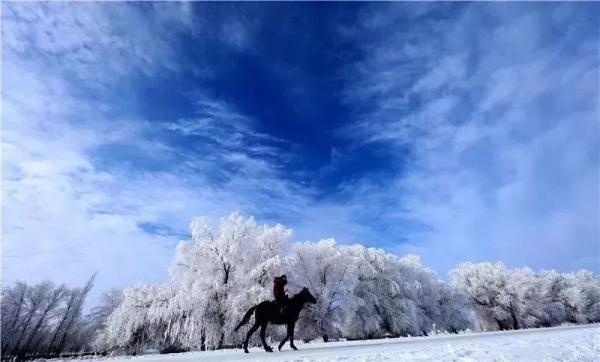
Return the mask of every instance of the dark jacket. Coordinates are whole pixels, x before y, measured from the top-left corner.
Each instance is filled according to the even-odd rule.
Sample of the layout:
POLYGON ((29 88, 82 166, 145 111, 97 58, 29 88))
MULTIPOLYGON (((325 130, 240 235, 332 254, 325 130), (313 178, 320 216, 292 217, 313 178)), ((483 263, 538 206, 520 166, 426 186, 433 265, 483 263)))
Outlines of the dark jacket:
POLYGON ((287 279, 285 275, 282 275, 282 276, 274 278, 273 294, 275 298, 276 301, 279 302, 286 301, 287 297, 284 290, 284 287, 287 283, 287 279))

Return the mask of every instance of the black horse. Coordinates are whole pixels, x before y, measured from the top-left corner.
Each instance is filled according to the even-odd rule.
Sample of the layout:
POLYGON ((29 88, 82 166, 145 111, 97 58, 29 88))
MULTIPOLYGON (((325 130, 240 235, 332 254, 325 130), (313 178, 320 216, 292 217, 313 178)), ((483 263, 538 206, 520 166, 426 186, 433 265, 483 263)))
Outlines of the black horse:
POLYGON ((294 332, 294 328, 304 304, 308 302, 315 304, 316 300, 307 288, 303 288, 301 292, 290 298, 287 305, 280 315, 279 309, 276 303, 272 301, 264 301, 254 306, 247 311, 242 320, 235 329, 235 331, 248 322, 253 312, 255 315, 255 324, 251 327, 246 336, 243 346, 245 353, 248 353, 248 342, 253 333, 260 327, 260 337, 264 347, 267 352, 273 352, 272 348, 268 346, 265 340, 265 334, 268 323, 283 325, 287 325, 287 334, 283 341, 280 342, 278 349, 280 350, 289 338, 291 349, 297 350, 293 340, 294 332))

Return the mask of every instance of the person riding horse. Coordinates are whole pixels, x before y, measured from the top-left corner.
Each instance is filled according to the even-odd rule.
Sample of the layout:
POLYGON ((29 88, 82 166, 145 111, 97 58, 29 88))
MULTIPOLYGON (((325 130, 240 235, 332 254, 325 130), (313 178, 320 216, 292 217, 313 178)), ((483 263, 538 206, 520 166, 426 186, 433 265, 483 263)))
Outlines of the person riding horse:
POLYGON ((279 314, 282 314, 287 303, 288 305, 289 299, 285 293, 284 287, 287 283, 287 279, 286 275, 282 275, 279 277, 274 277, 273 293, 278 309, 279 314))
MULTIPOLYGON (((244 315, 240 323, 235 327, 234 331, 238 331, 240 328, 248 323, 253 315, 255 320, 254 325, 248 330, 243 345, 244 352, 249 354, 248 347, 248 343, 252 335, 260 328, 260 336, 264 349, 268 352, 273 352, 273 349, 266 343, 266 330, 269 323, 287 326, 287 333, 285 338, 279 343, 278 347, 279 351, 288 340, 292 349, 297 349, 294 343, 294 330, 301 311, 306 303, 316 304, 317 300, 305 286, 300 292, 295 294, 290 298, 285 297, 285 313, 279 313, 278 302, 270 301, 264 301, 251 307, 244 315)), ((278 292, 282 291, 286 281, 278 276, 279 280, 274 288, 278 292)), ((286 294, 282 293, 279 296, 286 294)))

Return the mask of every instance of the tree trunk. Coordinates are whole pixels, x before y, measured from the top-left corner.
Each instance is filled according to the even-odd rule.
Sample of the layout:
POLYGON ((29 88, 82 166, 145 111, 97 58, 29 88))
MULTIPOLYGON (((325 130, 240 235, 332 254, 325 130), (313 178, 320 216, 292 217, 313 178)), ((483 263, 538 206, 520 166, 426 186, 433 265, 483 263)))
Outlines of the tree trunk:
POLYGON ((91 289, 97 273, 94 273, 88 280, 82 289, 78 291, 74 290, 69 301, 69 307, 61 323, 57 329, 49 348, 51 348, 59 332, 61 327, 65 321, 68 321, 60 342, 56 348, 56 353, 61 353, 66 343, 66 339, 71 328, 79 317, 88 293, 91 289), (69 310, 73 311, 69 316, 69 310))
POLYGON ((520 327, 516 313, 515 308, 513 304, 512 303, 510 307, 510 311, 512 322, 512 328, 515 330, 520 329, 520 327))
POLYGON ((205 340, 206 342, 206 337, 204 331, 202 331, 201 334, 201 340, 200 338, 201 345, 200 347, 201 351, 205 351, 206 349, 205 340))
POLYGON ((48 352, 51 353, 53 352, 54 343, 56 342, 56 338, 57 338, 62 327, 68 318, 71 310, 73 306, 74 298, 72 292, 70 298, 67 303, 67 307, 64 314, 55 331, 48 347, 48 352))
POLYGON ((221 349, 223 345, 224 339, 224 333, 221 333, 219 340, 217 349, 221 349))

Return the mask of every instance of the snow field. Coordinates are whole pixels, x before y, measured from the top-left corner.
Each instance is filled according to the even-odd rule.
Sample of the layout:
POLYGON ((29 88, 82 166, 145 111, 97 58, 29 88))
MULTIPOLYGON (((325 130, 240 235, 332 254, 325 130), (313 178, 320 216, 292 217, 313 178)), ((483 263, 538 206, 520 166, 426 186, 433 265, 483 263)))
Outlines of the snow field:
MULTIPOLYGON (((299 351, 293 351, 286 345, 281 352, 267 353, 260 347, 251 348, 249 354, 244 354, 241 349, 161 355, 148 355, 136 357, 108 358, 108 362, 128 361, 132 362, 205 361, 279 361, 302 362, 325 361, 329 362, 350 361, 524 361, 600 361, 600 324, 580 326, 570 326, 501 332, 489 332, 458 335, 444 335, 428 337, 415 337, 362 341, 320 342, 305 344, 297 343, 299 351)), ((271 341, 271 345, 275 346, 276 341, 271 341)))

